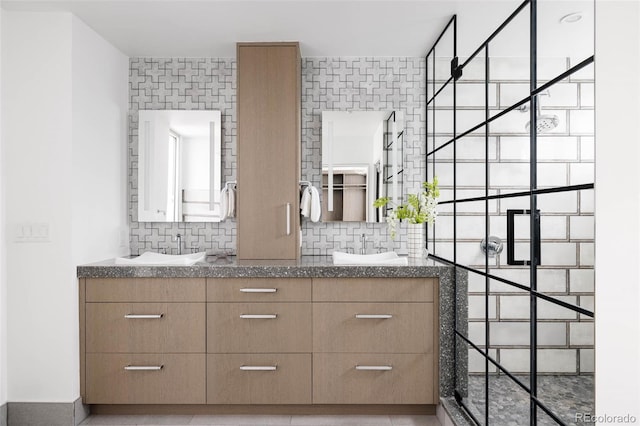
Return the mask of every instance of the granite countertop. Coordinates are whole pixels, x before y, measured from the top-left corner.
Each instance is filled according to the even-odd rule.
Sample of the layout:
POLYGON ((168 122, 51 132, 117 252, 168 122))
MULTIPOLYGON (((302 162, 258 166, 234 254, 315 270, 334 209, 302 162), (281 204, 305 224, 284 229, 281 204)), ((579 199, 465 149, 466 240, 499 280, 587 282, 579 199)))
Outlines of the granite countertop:
POLYGON ((114 259, 78 266, 76 275, 81 278, 175 277, 337 277, 450 277, 453 272, 454 268, 450 266, 445 266, 434 261, 425 259, 410 259, 408 266, 379 266, 373 265, 353 266, 333 265, 331 256, 302 256, 300 260, 289 261, 269 260, 239 260, 234 256, 224 257, 208 256, 205 262, 200 262, 192 266, 134 265, 116 265, 114 259))

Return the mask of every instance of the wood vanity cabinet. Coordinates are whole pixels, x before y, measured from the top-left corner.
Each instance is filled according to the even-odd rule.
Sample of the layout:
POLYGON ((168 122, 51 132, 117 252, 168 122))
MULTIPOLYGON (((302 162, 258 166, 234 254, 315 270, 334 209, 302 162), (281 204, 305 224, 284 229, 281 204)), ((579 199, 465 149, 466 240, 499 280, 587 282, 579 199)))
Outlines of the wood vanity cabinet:
POLYGON ((207 278, 207 404, 311 404, 312 328, 311 278, 207 278))
POLYGON ((437 280, 421 278, 313 278, 313 404, 438 404, 438 335, 437 280))
POLYGON ((205 330, 206 324, 205 279, 173 278, 95 278, 80 280, 81 395, 85 404, 204 404, 206 400, 206 337, 205 330))
POLYGON ((300 255, 300 244, 299 185, 301 161, 301 59, 298 43, 237 43, 237 142, 238 146, 237 197, 237 254, 239 259, 297 259, 300 255))
POLYGON ((438 280, 430 278, 109 278, 80 279, 81 392, 84 403, 96 404, 303 405, 363 404, 428 405, 438 404, 438 280))

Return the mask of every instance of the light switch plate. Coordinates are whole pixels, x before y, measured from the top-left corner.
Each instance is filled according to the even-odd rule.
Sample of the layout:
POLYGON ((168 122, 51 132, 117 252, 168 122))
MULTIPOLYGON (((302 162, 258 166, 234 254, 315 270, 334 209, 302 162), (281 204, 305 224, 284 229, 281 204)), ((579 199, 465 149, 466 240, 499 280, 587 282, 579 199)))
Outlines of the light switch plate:
POLYGON ((25 222, 16 224, 14 230, 14 236, 13 241, 19 243, 27 243, 50 242, 50 226, 48 222, 25 222))

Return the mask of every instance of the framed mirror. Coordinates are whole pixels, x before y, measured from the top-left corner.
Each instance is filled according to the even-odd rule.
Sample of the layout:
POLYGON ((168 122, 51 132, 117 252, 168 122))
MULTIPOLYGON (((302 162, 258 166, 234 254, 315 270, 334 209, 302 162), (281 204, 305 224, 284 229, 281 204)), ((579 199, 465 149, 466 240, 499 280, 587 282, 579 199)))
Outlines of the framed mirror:
POLYGON ((373 208, 374 199, 385 196, 392 197, 392 200, 399 200, 402 194, 404 124, 401 111, 322 111, 322 189, 323 193, 322 218, 323 222, 384 222, 387 210, 373 208))
POLYGON ((139 110, 138 152, 138 222, 220 222, 221 162, 221 112, 212 110, 139 110))

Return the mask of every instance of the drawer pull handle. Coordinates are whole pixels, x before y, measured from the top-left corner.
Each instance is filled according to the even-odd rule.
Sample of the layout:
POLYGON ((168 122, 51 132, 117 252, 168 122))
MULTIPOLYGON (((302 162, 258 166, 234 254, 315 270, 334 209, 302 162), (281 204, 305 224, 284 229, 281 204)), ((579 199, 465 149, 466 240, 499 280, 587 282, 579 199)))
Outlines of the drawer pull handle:
POLYGON ((129 365, 124 367, 124 370, 129 371, 158 371, 162 369, 163 365, 142 366, 139 366, 129 365))
POLYGON ((277 366, 254 366, 242 365, 244 366, 240 366, 240 370, 245 371, 275 371, 277 368, 277 366))
POLYGON ((355 368, 356 370, 365 371, 390 371, 392 370, 392 366, 388 365, 374 366, 376 365, 356 365, 355 368))
POLYGON ((241 287, 240 292, 247 293, 273 293, 277 292, 277 288, 242 288, 241 287))
POLYGON ((162 314, 126 314, 125 313, 124 318, 129 319, 158 319, 163 318, 164 314, 160 313, 162 314))
POLYGON ((389 319, 393 317, 393 315, 387 314, 357 314, 356 313, 355 318, 360 319, 389 319))
POLYGON ((241 313, 240 318, 245 319, 275 319, 277 318, 277 314, 242 314, 241 313))

